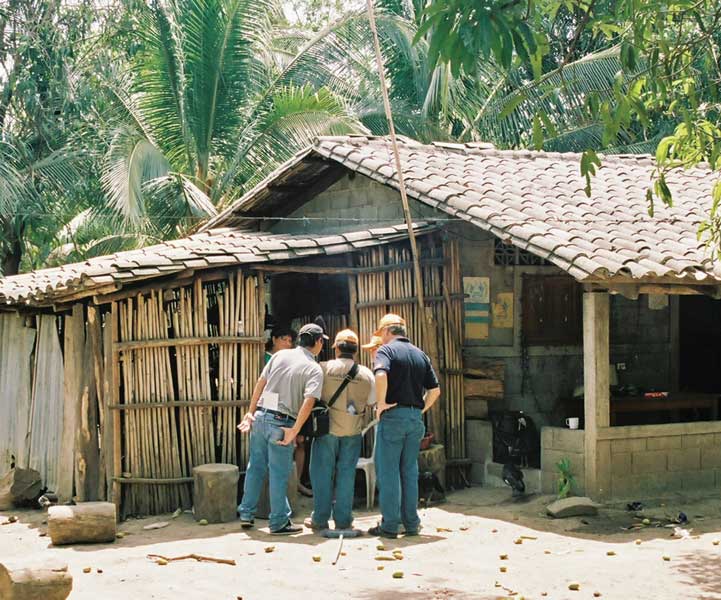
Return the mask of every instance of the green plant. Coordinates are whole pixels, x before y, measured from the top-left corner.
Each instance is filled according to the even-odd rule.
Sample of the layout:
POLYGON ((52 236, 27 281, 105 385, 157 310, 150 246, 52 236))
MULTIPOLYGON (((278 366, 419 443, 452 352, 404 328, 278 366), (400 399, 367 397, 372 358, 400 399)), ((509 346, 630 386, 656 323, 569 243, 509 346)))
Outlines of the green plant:
POLYGON ((556 464, 556 468, 559 475, 558 482, 558 487, 557 498, 562 499, 568 497, 575 484, 575 480, 573 475, 571 472, 571 464, 569 458, 563 458, 556 464))

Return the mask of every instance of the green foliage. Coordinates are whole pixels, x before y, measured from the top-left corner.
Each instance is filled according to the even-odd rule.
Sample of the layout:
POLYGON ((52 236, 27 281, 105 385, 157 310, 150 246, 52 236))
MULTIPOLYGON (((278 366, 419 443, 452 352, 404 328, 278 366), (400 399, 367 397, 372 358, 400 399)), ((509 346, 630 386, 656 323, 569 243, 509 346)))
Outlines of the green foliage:
POLYGON ((558 474, 557 487, 557 498, 562 499, 569 496, 575 484, 575 480, 573 475, 571 472, 571 466, 569 458, 562 458, 556 465, 556 469, 558 474))

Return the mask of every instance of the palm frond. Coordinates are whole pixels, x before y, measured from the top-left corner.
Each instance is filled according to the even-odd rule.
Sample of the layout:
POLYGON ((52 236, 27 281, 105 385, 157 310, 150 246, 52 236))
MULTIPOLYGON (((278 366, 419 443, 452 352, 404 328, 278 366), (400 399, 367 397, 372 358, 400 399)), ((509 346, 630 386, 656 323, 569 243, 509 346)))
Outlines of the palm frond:
POLYGON ((115 134, 106 158, 101 178, 103 187, 107 195, 111 206, 131 222, 137 222, 146 214, 142 188, 144 183, 167 174, 169 170, 169 162, 158 148, 136 131, 131 129, 122 129, 115 134))

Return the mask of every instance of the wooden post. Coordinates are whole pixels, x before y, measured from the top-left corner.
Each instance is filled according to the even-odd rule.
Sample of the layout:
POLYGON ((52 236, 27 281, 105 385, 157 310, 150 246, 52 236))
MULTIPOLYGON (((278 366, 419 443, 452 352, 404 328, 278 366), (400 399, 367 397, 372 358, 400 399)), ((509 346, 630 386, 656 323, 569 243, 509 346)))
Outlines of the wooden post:
MULTIPOLYGON (((112 443, 113 469, 111 474, 113 478, 112 493, 112 500, 116 507, 117 514, 120 515, 121 495, 121 488, 117 478, 119 478, 122 470, 121 411, 112 411, 112 443)), ((120 403, 120 352, 113 350, 110 358, 112 374, 111 384, 112 404, 116 405, 120 403)), ((118 321, 119 313, 118 302, 113 302, 111 306, 111 312, 109 316, 109 337, 112 344, 119 340, 119 325, 118 321)))
POLYGON ((607 479, 610 473, 610 455, 606 456, 605 448, 599 453, 598 430, 609 427, 610 417, 609 354, 609 294, 605 292, 586 292, 583 297, 584 384, 585 440, 585 487, 587 495, 593 498, 599 498, 609 494, 607 479))
POLYGON ((680 303, 681 299, 679 295, 669 295, 670 329, 669 378, 669 387, 672 392, 679 392, 680 363, 680 303))
POLYGON ((75 452, 76 433, 80 399, 80 392, 84 368, 83 361, 85 334, 83 304, 74 304, 71 315, 65 316, 64 337, 64 392, 63 425, 60 452, 58 486, 57 494, 61 502, 66 502, 72 499, 74 486, 75 452))
POLYGON ((0 597, 4 600, 65 600, 71 592, 73 580, 65 564, 50 564, 46 562, 42 564, 28 565, 26 560, 15 559, 13 563, 3 562, 0 566, 0 597))

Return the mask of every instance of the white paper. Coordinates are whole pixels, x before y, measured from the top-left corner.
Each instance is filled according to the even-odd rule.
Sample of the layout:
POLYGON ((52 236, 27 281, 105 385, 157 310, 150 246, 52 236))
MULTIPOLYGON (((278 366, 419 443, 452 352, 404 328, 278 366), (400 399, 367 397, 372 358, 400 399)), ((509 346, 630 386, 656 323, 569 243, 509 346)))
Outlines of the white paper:
POLYGON ((278 393, 268 391, 264 391, 261 395, 260 401, 259 405, 266 409, 278 411, 278 408, 279 397, 278 393))

